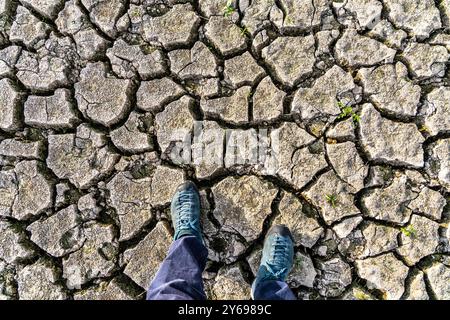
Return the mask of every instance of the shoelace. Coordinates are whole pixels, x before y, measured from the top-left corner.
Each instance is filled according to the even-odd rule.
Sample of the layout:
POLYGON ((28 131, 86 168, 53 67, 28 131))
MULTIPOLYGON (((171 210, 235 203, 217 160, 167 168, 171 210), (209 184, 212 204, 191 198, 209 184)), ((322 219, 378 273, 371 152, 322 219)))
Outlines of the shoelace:
POLYGON ((192 230, 199 231, 196 226, 198 222, 197 216, 194 220, 191 214, 192 212, 193 196, 189 194, 181 194, 179 197, 180 208, 179 206, 178 211, 179 216, 176 222, 176 228, 178 232, 186 230, 192 230))
POLYGON ((278 279, 283 278, 288 271, 287 267, 289 258, 289 244, 288 240, 284 237, 279 236, 275 236, 273 245, 271 249, 270 256, 267 266, 268 269, 273 276, 278 279))

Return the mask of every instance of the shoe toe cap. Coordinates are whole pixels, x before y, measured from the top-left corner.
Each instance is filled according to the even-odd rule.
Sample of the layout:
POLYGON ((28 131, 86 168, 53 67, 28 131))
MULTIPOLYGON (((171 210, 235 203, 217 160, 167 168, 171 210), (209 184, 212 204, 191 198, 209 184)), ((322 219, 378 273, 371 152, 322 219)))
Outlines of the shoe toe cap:
POLYGON ((194 191, 198 192, 198 189, 194 182, 188 180, 184 182, 177 187, 177 192, 185 191, 190 190, 196 190, 194 191))
POLYGON ((289 237, 293 242, 294 240, 292 234, 289 229, 286 225, 281 224, 279 225, 275 225, 270 228, 267 234, 267 237, 273 234, 278 234, 284 237, 289 237))

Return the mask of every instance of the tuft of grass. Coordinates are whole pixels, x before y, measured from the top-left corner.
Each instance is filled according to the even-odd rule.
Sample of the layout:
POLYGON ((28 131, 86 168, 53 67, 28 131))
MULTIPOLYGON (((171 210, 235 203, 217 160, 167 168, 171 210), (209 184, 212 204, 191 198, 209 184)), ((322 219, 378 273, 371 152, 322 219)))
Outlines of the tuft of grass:
POLYGON ((341 111, 340 116, 339 114, 338 119, 342 119, 347 117, 350 116, 352 117, 354 123, 356 124, 360 122, 360 116, 354 112, 354 111, 352 107, 347 105, 340 101, 339 100, 337 104, 341 111))
POLYGON ((350 106, 345 106, 341 108, 341 113, 338 117, 338 119, 341 119, 349 116, 353 114, 353 108, 350 106))
POLYGON ((327 202, 334 208, 335 208, 338 200, 336 195, 334 194, 329 194, 325 196, 327 202))
POLYGON ((363 291, 358 290, 353 294, 356 299, 359 300, 371 300, 370 296, 363 292, 363 291))
POLYGON ((403 234, 408 237, 413 237, 415 236, 417 232, 415 228, 411 225, 410 225, 406 227, 403 227, 400 229, 403 234))
POLYGON ((361 119, 359 115, 355 113, 351 115, 353 116, 352 117, 353 121, 355 124, 360 122, 361 119))
POLYGON ((423 124, 419 130, 421 132, 425 132, 430 133, 430 129, 426 126, 424 125, 423 124))
POLYGON ((240 31, 241 36, 246 36, 250 34, 250 33, 247 27, 242 27, 241 26, 240 31))
POLYGON ((228 0, 226 5, 223 9, 223 13, 224 17, 228 17, 232 15, 236 10, 233 5, 233 0, 228 0))

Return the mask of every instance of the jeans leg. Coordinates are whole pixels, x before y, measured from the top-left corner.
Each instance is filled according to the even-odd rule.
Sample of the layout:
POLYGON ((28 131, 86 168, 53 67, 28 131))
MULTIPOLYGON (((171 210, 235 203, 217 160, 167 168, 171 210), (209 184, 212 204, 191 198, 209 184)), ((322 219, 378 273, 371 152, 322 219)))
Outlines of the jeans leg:
POLYGON ((253 285, 252 291, 254 300, 296 300, 296 297, 288 286, 286 282, 279 281, 275 280, 266 280, 264 281, 256 281, 253 285))
POLYGON ((167 256, 160 267, 149 287, 147 294, 147 300, 205 300, 206 298, 203 285, 202 274, 206 264, 208 252, 206 248, 200 240, 193 236, 185 236, 172 243, 167 256))

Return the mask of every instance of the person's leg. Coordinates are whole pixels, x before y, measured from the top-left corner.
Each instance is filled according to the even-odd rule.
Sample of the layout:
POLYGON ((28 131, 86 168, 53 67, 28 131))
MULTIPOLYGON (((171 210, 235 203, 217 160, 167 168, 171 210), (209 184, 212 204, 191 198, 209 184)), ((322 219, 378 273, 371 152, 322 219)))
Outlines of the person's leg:
POLYGON ((207 250, 201 241, 194 236, 185 236, 172 243, 168 255, 162 264, 154 279, 151 283, 147 292, 147 300, 205 300, 206 298, 204 291, 202 279, 202 273, 205 267, 207 258, 207 250))
POLYGON ((295 296, 285 281, 288 274, 292 268, 294 251, 293 248, 293 238, 288 228, 283 225, 278 225, 273 227, 269 230, 264 243, 263 252, 260 266, 256 277, 252 287, 252 298, 255 300, 296 300, 295 296))
POLYGON ((296 300, 296 298, 292 291, 289 287, 286 282, 282 281, 272 280, 265 280, 267 281, 262 281, 257 284, 254 289, 253 296, 254 300, 296 300))
POLYGON ((172 222, 175 230, 174 241, 170 247, 168 255, 161 265, 147 292, 147 300, 177 300, 206 299, 203 287, 202 278, 202 273, 205 267, 207 258, 207 250, 203 243, 200 227, 200 203, 198 191, 194 183, 188 181, 179 186, 172 200, 171 209, 172 222))

